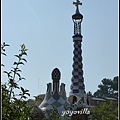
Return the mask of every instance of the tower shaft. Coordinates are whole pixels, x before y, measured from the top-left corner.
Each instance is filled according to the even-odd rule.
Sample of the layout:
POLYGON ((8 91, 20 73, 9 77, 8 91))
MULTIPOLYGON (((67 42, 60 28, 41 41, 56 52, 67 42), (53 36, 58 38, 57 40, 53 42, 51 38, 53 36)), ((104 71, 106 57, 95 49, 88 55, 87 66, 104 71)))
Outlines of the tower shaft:
POLYGON ((82 45, 81 43, 82 41, 82 36, 80 35, 76 35, 78 36, 73 36, 74 48, 73 55, 74 53, 73 60, 73 66, 72 77, 71 82, 72 80, 71 89, 71 94, 72 94, 78 98, 80 98, 84 97, 85 93, 84 79, 83 76, 83 70, 82 55, 82 47, 81 49, 82 45))

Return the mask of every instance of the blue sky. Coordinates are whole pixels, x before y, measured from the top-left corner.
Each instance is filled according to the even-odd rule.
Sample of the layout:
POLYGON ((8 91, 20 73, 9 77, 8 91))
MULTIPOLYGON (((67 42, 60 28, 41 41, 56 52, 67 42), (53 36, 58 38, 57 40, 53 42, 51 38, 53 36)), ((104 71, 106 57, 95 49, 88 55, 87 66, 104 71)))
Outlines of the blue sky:
MULTIPOLYGON (((28 49, 28 55, 26 58, 28 62, 23 66, 19 67, 22 69, 22 76, 26 78, 26 81, 21 82, 20 85, 27 89, 30 89, 31 97, 46 92, 46 83, 52 82, 51 75, 52 70, 57 67, 61 70, 61 82, 66 84, 66 88, 67 96, 69 95, 71 82, 72 73, 73 55, 73 42, 72 38, 73 34, 73 27, 72 16, 75 12, 75 6, 72 4, 74 0, 54 0, 50 1, 30 0, 2 0, 2 41, 11 45, 6 49, 7 57, 2 57, 2 62, 7 66, 2 70, 10 70, 13 63, 16 59, 14 55, 19 53, 20 45, 24 43, 28 49)), ((82 30, 83 40, 82 45, 82 49, 84 77, 85 88, 86 92, 90 91, 93 93, 97 90, 98 86, 103 78, 108 78, 112 79, 118 75, 118 0, 82 0, 82 6, 80 7, 80 11, 83 15, 82 30)), ((6 75, 2 74, 2 82, 4 83, 6 80, 6 75)))

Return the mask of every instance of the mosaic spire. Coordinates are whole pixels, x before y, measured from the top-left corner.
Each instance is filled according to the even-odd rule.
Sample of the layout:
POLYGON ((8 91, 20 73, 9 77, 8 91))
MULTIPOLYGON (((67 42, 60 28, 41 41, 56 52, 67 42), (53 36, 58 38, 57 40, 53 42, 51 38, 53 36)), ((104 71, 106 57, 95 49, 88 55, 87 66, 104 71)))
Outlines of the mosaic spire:
POLYGON ((72 81, 71 87, 70 96, 76 96, 74 97, 73 98, 73 103, 78 101, 81 98, 85 97, 86 93, 85 92, 84 80, 83 75, 83 71, 82 56, 82 52, 81 45, 83 36, 81 34, 81 23, 83 19, 83 16, 79 11, 78 5, 82 5, 82 4, 79 0, 75 0, 77 1, 72 3, 76 6, 76 12, 72 17, 72 18, 74 25, 74 33, 73 37, 74 47, 73 55, 74 53, 73 62, 73 67, 72 76, 71 83, 72 81))
MULTIPOLYGON (((49 117, 49 115, 51 111, 53 108, 54 106, 55 108, 56 109, 58 113, 62 113, 62 111, 65 111, 65 107, 68 106, 69 106, 70 103, 68 101, 66 95, 65 86, 64 82, 63 84, 62 82, 60 86, 59 84, 61 76, 60 70, 57 68, 55 68, 52 72, 51 77, 52 75, 52 81, 53 79, 52 83, 48 83, 47 85, 47 89, 44 99, 40 105, 39 104, 37 105, 39 108, 41 110, 45 112, 45 115, 48 119, 49 117)), ((63 117, 64 119, 64 116, 63 117)))

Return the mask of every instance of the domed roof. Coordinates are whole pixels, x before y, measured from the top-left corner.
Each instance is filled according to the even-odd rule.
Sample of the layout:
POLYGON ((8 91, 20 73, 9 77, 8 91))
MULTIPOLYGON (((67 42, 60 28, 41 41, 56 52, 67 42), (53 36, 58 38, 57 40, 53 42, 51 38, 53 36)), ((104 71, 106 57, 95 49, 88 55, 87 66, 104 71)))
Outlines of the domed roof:
POLYGON ((80 14, 76 14, 72 15, 72 19, 78 20, 83 19, 83 15, 79 13, 80 14))
POLYGON ((61 75, 60 70, 57 68, 55 68, 52 72, 52 77, 53 81, 55 79, 60 79, 61 75))

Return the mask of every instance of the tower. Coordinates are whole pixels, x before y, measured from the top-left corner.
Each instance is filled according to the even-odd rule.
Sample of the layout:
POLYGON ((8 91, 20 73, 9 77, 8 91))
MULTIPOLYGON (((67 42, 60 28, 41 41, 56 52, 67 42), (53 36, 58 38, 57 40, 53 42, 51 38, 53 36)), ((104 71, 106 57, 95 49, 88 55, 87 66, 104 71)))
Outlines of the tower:
POLYGON ((72 104, 78 101, 79 99, 84 98, 85 98, 86 95, 84 83, 83 72, 82 54, 82 48, 81 50, 82 41, 83 35, 82 37, 81 30, 81 24, 83 19, 83 15, 79 12, 79 10, 78 6, 83 4, 78 0, 75 0, 77 1, 72 3, 76 6, 76 12, 73 16, 72 14, 72 18, 74 25, 74 33, 73 37, 74 47, 73 55, 74 53, 73 62, 73 66, 72 77, 71 81, 72 83, 70 89, 71 89, 70 93, 69 100, 72 104))

